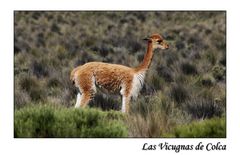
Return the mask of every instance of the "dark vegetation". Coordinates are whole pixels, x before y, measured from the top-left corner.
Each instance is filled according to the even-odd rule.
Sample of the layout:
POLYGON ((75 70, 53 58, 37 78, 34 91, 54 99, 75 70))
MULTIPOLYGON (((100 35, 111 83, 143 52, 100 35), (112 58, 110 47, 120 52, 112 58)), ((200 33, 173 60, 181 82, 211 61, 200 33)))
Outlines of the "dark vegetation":
MULTIPOLYGON (((14 17, 14 96, 15 118, 15 137, 113 137, 126 136, 126 129, 129 137, 161 137, 169 133, 176 133, 176 127, 181 126, 201 120, 210 119, 210 123, 216 124, 214 120, 220 119, 224 127, 225 123, 221 120, 225 119, 226 103, 226 27, 225 12, 20 12, 16 11, 14 17), (138 99, 132 102, 130 114, 121 118, 124 123, 110 124, 120 119, 102 122, 96 118, 95 123, 99 123, 99 127, 95 126, 87 131, 77 128, 73 123, 86 123, 76 119, 80 117, 84 118, 91 117, 95 113, 100 118, 108 119, 108 110, 120 110, 122 99, 118 96, 113 96, 97 94, 91 103, 89 107, 101 109, 106 112, 98 110, 75 110, 71 109, 75 103, 77 90, 72 85, 69 79, 70 71, 75 67, 90 61, 97 61, 121 64, 133 67, 137 66, 142 60, 146 49, 146 43, 143 38, 156 32, 162 34, 170 44, 170 48, 164 51, 156 50, 150 69, 147 74, 144 86, 138 99), (69 120, 69 131, 62 131, 61 124, 65 118, 69 120), (42 114, 51 117, 43 120, 53 121, 44 124, 50 126, 42 126, 41 120, 42 114), (54 105, 50 109, 41 107, 42 104, 54 105), (39 119, 34 127, 25 122, 34 122, 39 119), (100 127, 103 131, 95 131, 100 127), (110 123, 105 126, 105 122, 110 123), (115 129, 119 129, 119 134, 115 129)), ((195 137, 214 137, 218 134, 202 134, 196 135, 177 132, 173 137, 184 137, 189 135, 195 137)), ((219 138, 225 136, 224 130, 219 129, 219 138)), ((201 125, 192 125, 196 128, 206 128, 201 125)))

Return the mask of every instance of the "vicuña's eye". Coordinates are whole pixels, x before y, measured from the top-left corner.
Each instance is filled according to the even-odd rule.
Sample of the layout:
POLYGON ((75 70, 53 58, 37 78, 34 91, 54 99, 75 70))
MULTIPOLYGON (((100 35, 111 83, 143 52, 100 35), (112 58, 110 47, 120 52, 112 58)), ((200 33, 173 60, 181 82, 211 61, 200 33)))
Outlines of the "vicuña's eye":
POLYGON ((160 43, 163 41, 159 40, 156 42, 160 43))

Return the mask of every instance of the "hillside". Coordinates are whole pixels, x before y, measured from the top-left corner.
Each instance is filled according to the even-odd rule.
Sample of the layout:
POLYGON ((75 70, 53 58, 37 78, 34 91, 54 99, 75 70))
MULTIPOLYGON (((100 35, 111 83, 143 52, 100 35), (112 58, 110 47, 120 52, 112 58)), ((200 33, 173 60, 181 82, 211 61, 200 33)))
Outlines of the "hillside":
MULTIPOLYGON (((137 100, 132 102, 130 114, 124 118, 124 122, 128 129, 128 137, 160 137, 166 133, 171 131, 177 126, 200 120, 223 117, 225 118, 226 104, 226 12, 187 12, 183 11, 177 12, 137 12, 133 11, 109 12, 104 11, 72 12, 27 12, 15 11, 14 16, 14 101, 15 113, 25 108, 44 104, 69 108, 74 106, 76 99, 76 90, 70 82, 69 77, 71 70, 75 67, 90 61, 98 61, 126 65, 134 68, 142 61, 146 48, 147 43, 141 39, 154 33, 161 33, 171 46, 167 51, 156 50, 151 66, 146 76, 144 87, 137 100)), ((120 110, 121 104, 121 96, 114 96, 97 94, 90 106, 104 111, 115 110, 120 110)))

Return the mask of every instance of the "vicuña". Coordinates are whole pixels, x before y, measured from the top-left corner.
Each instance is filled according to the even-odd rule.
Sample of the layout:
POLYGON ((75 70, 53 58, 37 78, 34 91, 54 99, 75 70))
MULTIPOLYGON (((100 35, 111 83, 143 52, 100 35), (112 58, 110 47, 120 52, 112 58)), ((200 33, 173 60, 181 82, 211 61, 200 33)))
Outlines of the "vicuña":
POLYGON ((143 60, 139 66, 135 68, 128 67, 123 65, 106 63, 100 62, 89 62, 83 65, 79 66, 72 70, 70 78, 74 85, 79 89, 79 93, 77 95, 77 100, 75 106, 76 108, 81 107, 85 107, 94 96, 96 94, 97 88, 101 90, 116 94, 119 93, 122 97, 122 109, 121 107, 122 112, 129 112, 129 105, 131 98, 137 98, 138 93, 142 89, 146 72, 151 64, 154 49, 158 48, 163 49, 168 49, 169 47, 168 43, 164 40, 162 36, 158 34, 153 34, 153 35, 144 39, 147 40, 147 50, 144 56, 143 60))

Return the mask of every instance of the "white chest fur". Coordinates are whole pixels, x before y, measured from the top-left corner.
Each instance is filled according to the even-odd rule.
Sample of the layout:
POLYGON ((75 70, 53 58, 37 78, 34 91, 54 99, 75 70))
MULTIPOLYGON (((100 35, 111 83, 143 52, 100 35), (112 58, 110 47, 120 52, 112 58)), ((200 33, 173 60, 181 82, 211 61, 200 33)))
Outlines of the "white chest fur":
POLYGON ((140 73, 136 73, 133 78, 132 88, 131 92, 131 96, 134 98, 132 99, 136 99, 139 93, 142 88, 144 83, 145 73, 146 72, 138 72, 140 73))

